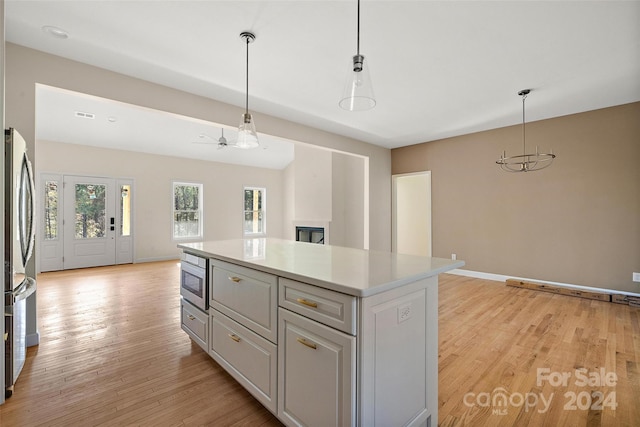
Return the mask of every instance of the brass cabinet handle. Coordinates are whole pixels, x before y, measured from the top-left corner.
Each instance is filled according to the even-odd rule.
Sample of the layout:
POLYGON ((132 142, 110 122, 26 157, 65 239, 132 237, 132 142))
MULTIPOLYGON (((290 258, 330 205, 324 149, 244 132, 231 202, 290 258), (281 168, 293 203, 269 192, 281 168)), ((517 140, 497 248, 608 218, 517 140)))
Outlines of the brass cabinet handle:
POLYGON ((240 342, 240 337, 236 336, 238 335, 232 334, 228 334, 229 338, 230 338, 234 341, 236 342, 240 342))
POLYGON ((235 283, 239 283, 241 280, 241 278, 234 276, 229 276, 228 278, 229 280, 234 282, 235 283))
POLYGON ((189 320, 193 320, 191 321, 195 320, 195 317, 194 316, 189 314, 188 316, 189 320))
POLYGON ((307 300, 303 298, 297 298, 297 302, 313 308, 317 308, 317 303, 312 302, 307 300))
POLYGON ((316 344, 311 343, 307 342, 304 338, 298 336, 297 341, 300 343, 306 346, 315 350, 317 348, 316 344))

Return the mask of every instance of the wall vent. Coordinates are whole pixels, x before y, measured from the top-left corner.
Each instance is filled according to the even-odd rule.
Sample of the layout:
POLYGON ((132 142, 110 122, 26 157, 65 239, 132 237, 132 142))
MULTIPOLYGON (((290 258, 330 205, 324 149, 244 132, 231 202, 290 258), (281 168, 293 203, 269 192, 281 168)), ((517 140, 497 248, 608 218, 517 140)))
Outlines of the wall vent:
POLYGON ((76 118, 77 117, 89 119, 95 119, 95 115, 92 113, 90 113, 77 111, 75 113, 76 118))

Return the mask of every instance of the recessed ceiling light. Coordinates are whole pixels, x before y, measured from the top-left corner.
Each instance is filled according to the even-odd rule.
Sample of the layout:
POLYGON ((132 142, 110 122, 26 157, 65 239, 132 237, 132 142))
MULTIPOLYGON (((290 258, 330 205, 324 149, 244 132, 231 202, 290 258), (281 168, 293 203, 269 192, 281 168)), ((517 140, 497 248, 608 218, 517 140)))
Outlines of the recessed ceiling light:
POLYGON ((115 116, 109 116, 107 119, 109 122, 114 123, 118 120, 117 119, 115 116))
POLYGON ((62 39, 67 39, 69 36, 68 32, 60 28, 53 26, 42 26, 42 31, 51 36, 55 38, 62 39))

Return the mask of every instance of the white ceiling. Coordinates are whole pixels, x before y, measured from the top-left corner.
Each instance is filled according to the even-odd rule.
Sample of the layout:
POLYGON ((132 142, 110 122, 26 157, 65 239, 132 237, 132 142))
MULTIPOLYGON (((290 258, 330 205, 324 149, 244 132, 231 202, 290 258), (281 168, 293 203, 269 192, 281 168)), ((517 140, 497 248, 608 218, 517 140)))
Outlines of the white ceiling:
POLYGON ((237 129, 211 122, 133 105, 39 84, 36 88, 36 131, 38 139, 42 140, 150 153, 242 165, 275 169, 284 169, 294 159, 294 143, 266 135, 259 135, 260 145, 259 149, 245 150, 232 147, 237 129), (224 137, 232 144, 222 149, 218 144, 224 128, 224 137), (76 117, 76 112, 93 114, 93 118, 76 117))
MULTIPOLYGON (((245 47, 238 34, 249 29, 258 37, 250 47, 249 109, 255 113, 258 131, 260 112, 390 148, 521 123, 520 89, 533 88, 527 102, 527 121, 531 121, 640 101, 640 1, 389 1, 361 0, 361 53, 367 57, 377 100, 376 108, 363 112, 346 112, 337 106, 356 43, 356 1, 160 1, 6 1, 6 37, 8 41, 239 106, 244 106, 245 47), (69 39, 59 40, 44 33, 41 28, 51 24, 69 32, 69 39)), ((119 105, 117 127, 144 140, 144 133, 132 126, 141 119, 133 115, 145 110, 119 105)), ((54 119, 37 127, 49 139, 82 134, 82 129, 54 119)), ((49 98, 60 102, 68 93, 47 89, 39 108, 50 110, 49 98)), ((188 134, 171 134, 167 147, 175 146, 175 140, 197 140, 197 125, 188 134)), ((74 102, 87 97, 70 97, 71 109, 74 102)), ((265 154, 274 147, 270 140, 265 154)))

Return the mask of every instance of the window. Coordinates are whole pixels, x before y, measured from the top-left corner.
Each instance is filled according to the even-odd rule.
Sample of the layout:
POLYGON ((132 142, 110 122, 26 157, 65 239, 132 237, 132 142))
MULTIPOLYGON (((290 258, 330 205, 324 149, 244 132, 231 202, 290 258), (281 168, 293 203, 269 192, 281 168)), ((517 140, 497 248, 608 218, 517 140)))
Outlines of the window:
POLYGON ((59 200, 58 183, 56 180, 46 180, 44 187, 45 188, 44 195, 44 240, 56 240, 58 237, 58 198, 59 200))
POLYGON ((131 236, 131 184, 125 184, 120 186, 121 203, 120 204, 120 236, 131 236))
POLYGON ((265 214, 266 206, 266 189, 262 188, 244 187, 244 235, 265 234, 266 232, 266 218, 265 214))
POLYGON ((202 238, 203 234, 202 220, 203 216, 202 211, 202 194, 203 185, 193 183, 173 182, 173 239, 195 239, 202 238))

